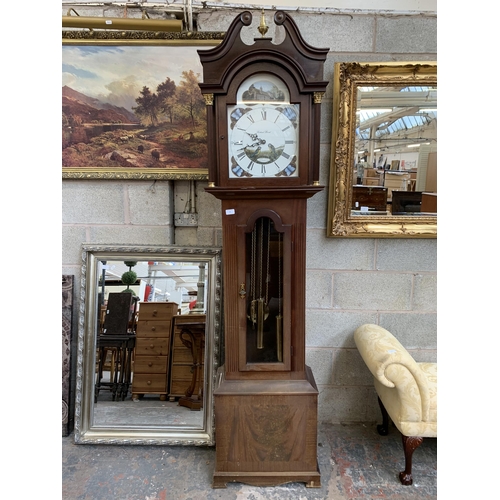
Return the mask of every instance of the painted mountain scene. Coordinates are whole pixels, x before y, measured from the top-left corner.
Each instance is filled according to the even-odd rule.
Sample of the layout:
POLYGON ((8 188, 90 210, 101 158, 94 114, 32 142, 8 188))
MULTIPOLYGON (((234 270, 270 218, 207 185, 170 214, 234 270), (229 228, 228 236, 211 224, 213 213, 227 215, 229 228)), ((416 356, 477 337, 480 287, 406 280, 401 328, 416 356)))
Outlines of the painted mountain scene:
POLYGON ((62 46, 62 168, 93 169, 139 168, 172 169, 207 168, 207 147, 205 103, 198 85, 202 69, 195 46, 62 46))

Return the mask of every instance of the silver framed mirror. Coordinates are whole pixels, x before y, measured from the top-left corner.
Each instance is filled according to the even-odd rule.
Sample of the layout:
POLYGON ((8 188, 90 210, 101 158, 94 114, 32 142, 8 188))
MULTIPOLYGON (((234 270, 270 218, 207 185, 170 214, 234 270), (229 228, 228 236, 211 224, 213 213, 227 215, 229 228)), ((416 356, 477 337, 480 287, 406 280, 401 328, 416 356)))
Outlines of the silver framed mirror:
MULTIPOLYGON (((82 266, 77 354, 74 439, 77 444, 101 444, 214 445, 214 408, 213 389, 218 366, 221 329, 221 248, 208 247, 84 245, 82 249, 82 266), (155 338, 155 345, 161 340, 168 348, 163 352, 150 351, 151 356, 141 357, 140 332, 143 324, 153 324, 146 317, 147 307, 158 306, 173 311, 168 328, 161 323, 168 333, 164 339, 155 338), (140 383, 145 359, 162 364, 143 384, 153 383, 152 393, 140 383), (116 298, 127 300, 125 326, 114 324, 116 298), (189 325, 196 325, 202 342, 194 342, 195 336, 182 334, 189 325), (176 345, 184 349, 182 363, 174 363, 176 345), (162 380, 163 389, 154 385, 157 378, 162 380), (195 343, 200 357, 195 359, 195 343), (198 408, 192 404, 193 399, 197 400, 198 408), (187 397, 192 403, 186 404, 187 397)), ((147 344, 146 350, 154 346, 147 344)))

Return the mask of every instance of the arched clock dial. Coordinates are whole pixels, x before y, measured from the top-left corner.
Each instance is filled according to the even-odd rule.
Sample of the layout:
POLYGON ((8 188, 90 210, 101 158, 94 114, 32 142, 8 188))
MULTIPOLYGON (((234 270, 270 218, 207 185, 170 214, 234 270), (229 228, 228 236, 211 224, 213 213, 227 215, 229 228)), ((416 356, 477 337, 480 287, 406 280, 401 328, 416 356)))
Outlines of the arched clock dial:
POLYGON ((298 177, 299 117, 299 106, 291 104, 280 104, 260 103, 247 106, 238 104, 228 107, 229 174, 230 178, 247 177, 298 177))

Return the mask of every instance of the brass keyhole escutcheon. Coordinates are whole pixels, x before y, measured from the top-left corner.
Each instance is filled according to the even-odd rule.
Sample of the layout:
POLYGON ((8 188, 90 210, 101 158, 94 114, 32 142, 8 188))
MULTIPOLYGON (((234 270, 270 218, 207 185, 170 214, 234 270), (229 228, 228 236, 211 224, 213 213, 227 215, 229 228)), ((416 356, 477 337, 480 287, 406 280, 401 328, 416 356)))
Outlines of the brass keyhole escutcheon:
POLYGON ((240 286, 239 294, 241 299, 244 299, 246 295, 245 284, 243 283, 241 283, 240 286))

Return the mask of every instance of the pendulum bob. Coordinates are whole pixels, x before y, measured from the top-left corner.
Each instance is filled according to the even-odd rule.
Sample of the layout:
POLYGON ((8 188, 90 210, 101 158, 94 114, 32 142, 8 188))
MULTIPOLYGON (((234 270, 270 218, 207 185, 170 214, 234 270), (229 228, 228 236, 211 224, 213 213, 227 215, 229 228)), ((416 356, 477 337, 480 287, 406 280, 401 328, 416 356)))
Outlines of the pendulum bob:
POLYGON ((264 329, 264 321, 268 318, 269 314, 269 308, 262 297, 261 299, 252 300, 250 304, 250 312, 247 317, 250 321, 252 325, 253 330, 257 329, 257 349, 263 349, 264 347, 263 339, 264 329))

